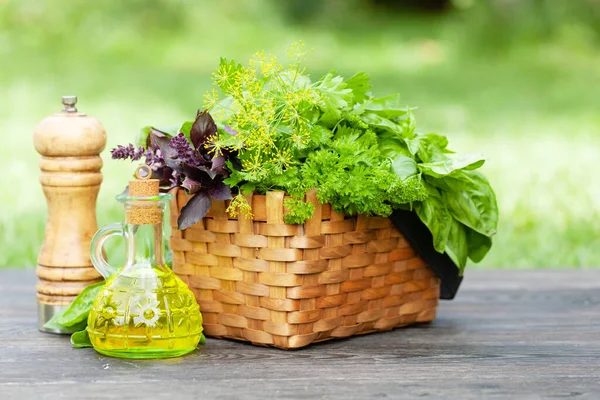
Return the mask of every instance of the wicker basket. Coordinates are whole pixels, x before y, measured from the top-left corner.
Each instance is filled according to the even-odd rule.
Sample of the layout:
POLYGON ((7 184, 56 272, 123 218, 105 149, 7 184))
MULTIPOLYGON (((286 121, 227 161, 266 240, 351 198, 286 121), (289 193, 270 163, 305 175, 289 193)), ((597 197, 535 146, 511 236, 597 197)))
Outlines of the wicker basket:
POLYGON ((303 225, 284 224, 284 192, 270 192, 265 195, 247 196, 255 218, 230 219, 226 213, 227 202, 214 200, 208 215, 197 224, 183 231, 176 230, 177 215, 189 198, 184 191, 178 190, 171 203, 173 269, 189 286, 195 294, 203 315, 205 333, 209 336, 249 341, 255 344, 288 349, 302 347, 314 342, 385 330, 434 319, 439 296, 439 281, 408 244, 387 218, 360 216, 353 218, 336 213, 328 204, 320 205, 313 191, 307 194, 307 200, 315 205, 315 215, 303 225))

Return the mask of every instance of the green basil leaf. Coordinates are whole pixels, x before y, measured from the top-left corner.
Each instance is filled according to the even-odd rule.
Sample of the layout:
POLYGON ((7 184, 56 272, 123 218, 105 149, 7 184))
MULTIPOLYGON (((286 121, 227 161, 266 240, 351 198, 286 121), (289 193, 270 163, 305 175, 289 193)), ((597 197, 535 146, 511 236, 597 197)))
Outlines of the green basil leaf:
POLYGON ((496 233, 498 218, 498 208, 495 195, 488 181, 482 174, 477 171, 460 170, 450 178, 449 185, 450 190, 446 190, 442 191, 444 201, 453 217, 468 227, 486 236, 491 236, 496 233))
POLYGON ((93 347, 86 329, 83 330, 78 332, 73 333, 71 336, 71 341, 72 345, 76 348, 86 348, 93 347))
POLYGON ((153 129, 162 133, 166 135, 170 138, 176 136, 179 132, 179 126, 169 126, 165 127, 151 127, 151 129, 153 129))
POLYGON ((468 249, 468 256, 473 262, 477 263, 481 261, 486 255, 489 251, 492 245, 492 239, 477 232, 469 228, 466 228, 466 234, 468 249))
POLYGON ((455 171, 463 169, 472 170, 479 168, 484 164, 485 158, 480 154, 467 154, 462 156, 450 158, 433 162, 417 164, 420 171, 427 175, 437 178, 448 175, 455 171))
POLYGON ((421 161, 425 163, 443 160, 447 160, 447 153, 453 153, 447 149, 448 141, 446 137, 432 133, 420 134, 413 137, 406 137, 406 143, 411 154, 418 156, 421 161))
POLYGON ((150 144, 149 141, 149 137, 152 127, 150 126, 144 126, 140 131, 136 139, 135 143, 137 147, 142 146, 145 148, 148 148, 150 144))
POLYGON ((50 320, 44 324, 44 328, 50 329, 59 330, 65 333, 68 333, 82 330, 86 328, 87 326, 87 318, 82 321, 70 326, 64 326, 56 323, 52 321, 52 319, 50 320))
POLYGON ((424 182, 425 186, 428 191, 428 197, 423 201, 415 203, 415 210, 423 223, 428 227, 433 236, 434 243, 434 247, 438 252, 443 253, 445 249, 449 234, 452 222, 452 218, 438 190, 434 187, 424 182))
POLYGON ((385 157, 393 159, 399 155, 401 155, 412 158, 412 154, 409 152, 404 140, 395 133, 387 132, 380 132, 378 135, 378 144, 380 153, 385 157))
POLYGON ((68 307, 53 316, 44 326, 52 329, 58 326, 63 328, 72 329, 82 323, 86 323, 91 307, 97 295, 106 281, 102 281, 97 283, 89 285, 82 291, 68 307))
POLYGON ((451 227, 449 233, 446 249, 447 254, 451 257, 454 262, 459 268, 461 275, 466 265, 468 253, 468 248, 466 230, 467 228, 462 224, 454 219, 452 219, 451 227))
POLYGON ((411 158, 402 155, 398 155, 392 162, 392 168, 395 173, 399 177, 403 180, 405 180, 417 174, 417 163, 411 158))
POLYGON ((193 125, 194 121, 187 121, 183 123, 179 129, 179 132, 184 134, 187 139, 191 142, 190 135, 191 129, 193 125))

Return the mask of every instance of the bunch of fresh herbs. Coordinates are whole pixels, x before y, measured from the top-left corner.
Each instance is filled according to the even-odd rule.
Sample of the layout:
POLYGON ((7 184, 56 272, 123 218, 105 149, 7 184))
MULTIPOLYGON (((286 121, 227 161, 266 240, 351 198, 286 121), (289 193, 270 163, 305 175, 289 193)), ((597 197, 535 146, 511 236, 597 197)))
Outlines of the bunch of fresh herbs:
POLYGON ((300 62, 305 55, 301 41, 288 50, 289 63, 285 67, 273 56, 258 52, 246 66, 232 60, 222 59, 213 77, 215 88, 204 96, 206 111, 198 112, 196 120, 183 123, 177 132, 145 127, 139 143, 146 145, 136 150, 133 145, 113 149, 113 157, 137 159, 148 153, 146 160, 166 189, 181 185, 193 197, 179 216, 179 229, 185 229, 204 217, 212 199, 232 199, 228 211, 233 216, 241 212, 251 216, 251 210, 243 194, 281 190, 292 196, 284 203, 290 212, 284 216, 286 223, 301 223, 312 216, 314 208, 303 200, 307 191, 315 188, 320 201, 347 215, 362 214, 388 216, 396 209, 414 210, 432 233, 436 251, 448 253, 462 272, 468 260, 480 262, 491 247, 491 236, 496 232, 498 213, 495 195, 486 178, 476 170, 486 161, 481 155, 457 155, 448 149, 448 138, 432 133, 423 134, 416 131, 415 119, 411 109, 401 104, 398 96, 376 97, 370 92, 369 77, 363 72, 346 80, 332 71, 313 83, 300 62))

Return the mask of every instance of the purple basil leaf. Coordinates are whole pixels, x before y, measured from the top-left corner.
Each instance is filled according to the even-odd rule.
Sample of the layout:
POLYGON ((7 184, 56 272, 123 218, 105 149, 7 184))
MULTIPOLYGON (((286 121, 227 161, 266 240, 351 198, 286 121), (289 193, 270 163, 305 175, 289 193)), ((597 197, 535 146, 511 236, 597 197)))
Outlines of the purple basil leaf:
POLYGON ((231 191, 229 186, 222 182, 220 182, 216 185, 208 189, 208 192, 213 199, 218 200, 228 200, 232 198, 232 196, 231 191))
MULTIPOLYGON (((172 188, 173 187, 172 182, 173 178, 178 176, 179 173, 168 167, 166 165, 165 167, 159 168, 152 173, 152 179, 160 179, 159 186, 164 187, 168 186, 172 188)), ((174 185, 177 186, 179 185, 174 185)))
POLYGON ((190 131, 190 138, 193 144, 195 149, 199 149, 206 144, 211 137, 217 133, 217 127, 213 119, 210 114, 206 110, 202 112, 199 109, 195 120, 190 131))
POLYGON ((195 181, 200 182, 204 186, 210 186, 217 173, 211 170, 204 166, 194 166, 187 164, 183 164, 183 174, 187 177, 191 178, 195 181))
POLYGON ((206 168, 206 172, 209 176, 212 180, 213 179, 217 176, 217 172, 215 171, 209 170, 208 168, 204 167, 202 168, 206 168))
POLYGON ((181 185, 181 186, 187 190, 188 194, 194 194, 198 193, 201 189, 202 187, 201 183, 194 180, 188 177, 186 177, 181 185))
POLYGON ((201 191, 194 195, 182 209, 178 218, 178 229, 182 230, 186 229, 200 221, 207 213, 212 203, 211 199, 207 192, 201 191))
POLYGON ((229 172, 225 167, 226 158, 222 155, 217 155, 219 156, 215 156, 212 160, 212 164, 211 171, 213 171, 220 175, 224 175, 222 176, 227 177, 229 176, 229 172))
POLYGON ((152 137, 152 141, 160 150, 165 162, 167 166, 176 171, 181 172, 182 170, 181 163, 178 157, 178 152, 169 145, 171 140, 168 136, 161 132, 154 129, 152 129, 150 135, 152 137))

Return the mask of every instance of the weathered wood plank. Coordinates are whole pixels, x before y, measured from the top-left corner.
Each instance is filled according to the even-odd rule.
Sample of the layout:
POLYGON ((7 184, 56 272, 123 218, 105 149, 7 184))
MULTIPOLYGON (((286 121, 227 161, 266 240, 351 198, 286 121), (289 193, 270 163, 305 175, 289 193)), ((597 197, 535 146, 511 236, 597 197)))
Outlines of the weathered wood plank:
POLYGON ((35 277, 32 271, 0 271, 0 367, 0 398, 79 398, 92 396, 101 399, 136 397, 169 398, 175 394, 180 398, 260 399, 265 398, 318 398, 337 399, 383 397, 473 398, 554 397, 597 398, 600 394, 600 270, 586 271, 470 271, 456 300, 442 303, 436 321, 428 325, 318 344, 301 350, 289 352, 227 341, 209 339, 206 347, 180 359, 147 361, 120 360, 101 356, 90 349, 71 349, 68 338, 38 332, 36 328, 35 277))

